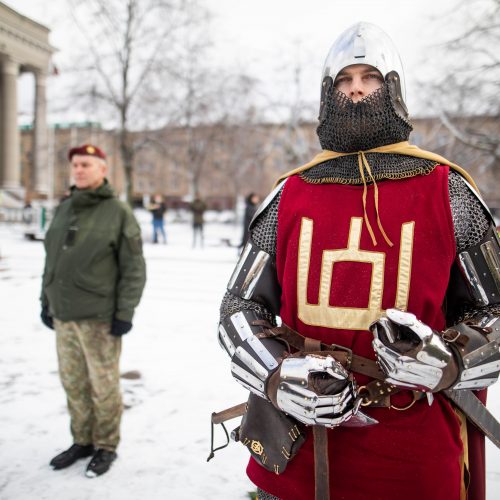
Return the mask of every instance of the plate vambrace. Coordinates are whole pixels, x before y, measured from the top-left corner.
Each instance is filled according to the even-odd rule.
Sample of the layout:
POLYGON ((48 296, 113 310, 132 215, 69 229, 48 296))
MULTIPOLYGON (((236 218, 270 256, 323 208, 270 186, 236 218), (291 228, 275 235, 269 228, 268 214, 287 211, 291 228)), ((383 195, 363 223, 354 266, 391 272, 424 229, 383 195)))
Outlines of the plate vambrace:
MULTIPOLYGON (((253 310, 243 310, 234 313, 221 320, 218 333, 219 343, 231 358, 231 369, 233 377, 242 385, 256 395, 268 400, 267 391, 268 382, 272 374, 278 369, 283 357, 284 353, 288 351, 287 346, 281 341, 267 337, 264 332, 265 326, 269 327, 258 312, 253 310)), ((254 301, 263 305, 275 315, 279 313, 279 299, 281 295, 281 290, 277 281, 274 257, 261 249, 250 239, 244 249, 228 285, 228 291, 235 296, 245 300, 254 301)))
POLYGON ((460 376, 451 389, 482 389, 491 385, 497 381, 500 373, 500 318, 492 315, 485 315, 476 326, 470 322, 457 324, 443 332, 442 336, 452 350, 459 364, 460 376))

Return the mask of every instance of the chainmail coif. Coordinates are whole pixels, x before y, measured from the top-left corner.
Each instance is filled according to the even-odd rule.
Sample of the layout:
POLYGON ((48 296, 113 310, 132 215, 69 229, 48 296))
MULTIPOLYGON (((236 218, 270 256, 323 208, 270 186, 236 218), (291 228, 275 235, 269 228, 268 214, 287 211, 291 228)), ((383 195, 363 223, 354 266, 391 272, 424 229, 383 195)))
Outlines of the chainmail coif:
POLYGON ((412 127, 411 123, 398 115, 393 106, 387 84, 383 84, 382 87, 355 103, 347 96, 333 87, 327 90, 324 97, 325 103, 317 133, 322 149, 340 152, 356 152, 408 140, 412 127))

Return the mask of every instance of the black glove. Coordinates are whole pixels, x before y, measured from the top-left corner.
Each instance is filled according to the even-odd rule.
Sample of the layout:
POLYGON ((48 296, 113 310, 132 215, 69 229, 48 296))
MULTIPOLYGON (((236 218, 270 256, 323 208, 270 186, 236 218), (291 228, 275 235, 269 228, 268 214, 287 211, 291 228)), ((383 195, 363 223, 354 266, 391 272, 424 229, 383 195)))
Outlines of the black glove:
POLYGON ((42 321, 44 325, 51 329, 54 329, 53 322, 53 317, 49 315, 48 308, 47 306, 43 306, 42 309, 40 316, 42 321))
POLYGON ((129 332, 132 328, 132 322, 120 320, 116 318, 113 318, 111 326, 111 335, 118 337, 120 337, 125 334, 129 332))

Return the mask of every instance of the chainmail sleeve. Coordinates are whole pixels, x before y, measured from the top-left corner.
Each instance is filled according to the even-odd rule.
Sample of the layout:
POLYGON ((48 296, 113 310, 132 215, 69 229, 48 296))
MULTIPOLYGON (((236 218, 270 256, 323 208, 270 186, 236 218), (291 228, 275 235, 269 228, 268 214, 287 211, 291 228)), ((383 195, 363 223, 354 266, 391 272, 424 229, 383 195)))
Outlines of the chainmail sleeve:
POLYGON ((254 223, 250 231, 251 236, 257 245, 272 256, 276 255, 277 236, 278 216, 278 208, 282 191, 281 189, 267 208, 262 212, 254 223))
POLYGON ((455 239, 458 253, 479 243, 485 235, 490 225, 490 219, 480 201, 473 195, 468 187, 464 182, 460 174, 450 170, 448 183, 449 187, 449 192, 450 204, 454 228, 455 239))
MULTIPOLYGON (((278 214, 278 208, 282 190, 281 190, 272 201, 257 218, 250 230, 250 238, 263 250, 273 257, 275 257, 276 253, 278 214)), ((253 300, 246 300, 235 295, 227 291, 223 298, 220 309, 220 319, 221 321, 235 313, 246 310, 255 311, 259 316, 268 321, 273 325, 276 325, 276 320, 274 315, 265 305, 253 300)))
MULTIPOLYGON (((489 216, 481 203, 464 182, 461 175, 454 171, 450 170, 448 182, 450 203, 456 243, 457 254, 479 243, 485 236, 491 224, 489 216)), ((458 322, 474 318, 480 318, 487 314, 492 314, 500 316, 500 304, 492 304, 482 307, 469 307, 457 312, 457 316, 456 321, 458 322)))

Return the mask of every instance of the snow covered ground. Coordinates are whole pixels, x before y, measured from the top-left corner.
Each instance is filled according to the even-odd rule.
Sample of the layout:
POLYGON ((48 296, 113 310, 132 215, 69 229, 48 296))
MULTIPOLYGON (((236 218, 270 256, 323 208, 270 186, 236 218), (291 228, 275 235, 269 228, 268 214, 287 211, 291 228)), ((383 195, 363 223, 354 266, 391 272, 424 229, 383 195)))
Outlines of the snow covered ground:
MULTIPOLYGON (((140 213, 143 224, 148 277, 144 295, 135 317, 133 331, 124 338, 121 371, 140 371, 140 378, 122 381, 125 404, 129 407, 124 413, 119 458, 107 475, 91 480, 84 476, 85 460, 63 471, 52 471, 48 464, 53 455, 72 444, 64 394, 58 378, 54 333, 43 326, 39 319, 39 293, 44 254, 42 243, 23 240, 21 227, 0 227, 0 499, 5 500, 96 500, 174 499, 179 500, 208 499, 243 500, 254 489, 244 472, 248 454, 242 445, 233 443, 207 463, 210 435, 210 414, 246 400, 246 392, 230 379, 228 361, 216 342, 216 328, 219 304, 237 257, 236 249, 223 245, 223 239, 239 242, 241 229, 231 224, 207 224, 205 249, 192 249, 189 224, 167 224, 169 245, 152 245, 149 218, 140 213)), ((488 443, 488 500, 500 499, 500 452, 488 443)), ((490 393, 489 408, 500 417, 500 383, 490 393)), ((218 429, 218 443, 223 439, 218 429)))

